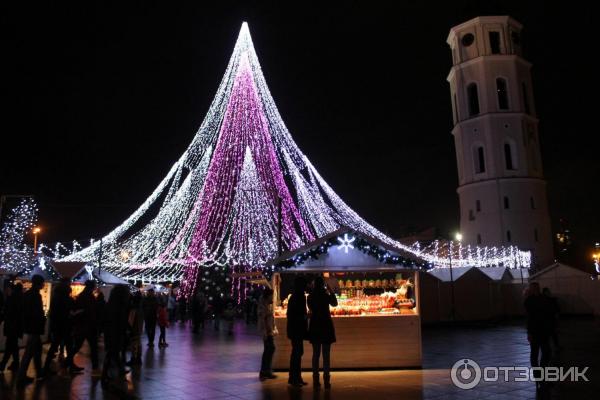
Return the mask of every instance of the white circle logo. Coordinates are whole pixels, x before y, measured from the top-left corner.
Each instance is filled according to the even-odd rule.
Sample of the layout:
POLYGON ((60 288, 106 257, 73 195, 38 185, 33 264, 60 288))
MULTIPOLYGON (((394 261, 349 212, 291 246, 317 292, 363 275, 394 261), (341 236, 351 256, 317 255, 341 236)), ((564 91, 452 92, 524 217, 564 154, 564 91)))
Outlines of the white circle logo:
POLYGON ((451 370, 451 377, 453 384, 459 388, 466 390, 471 389, 478 385, 482 377, 481 369, 477 362, 470 359, 461 359, 454 364, 451 370))

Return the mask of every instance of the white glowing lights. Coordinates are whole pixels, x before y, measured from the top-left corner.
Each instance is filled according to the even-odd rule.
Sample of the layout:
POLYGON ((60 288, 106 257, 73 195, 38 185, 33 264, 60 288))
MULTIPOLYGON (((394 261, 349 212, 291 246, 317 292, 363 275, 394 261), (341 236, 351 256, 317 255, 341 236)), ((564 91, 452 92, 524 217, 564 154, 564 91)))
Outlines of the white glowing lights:
POLYGON ((347 233, 345 233, 343 237, 344 238, 338 237, 338 240, 340 244, 338 245, 338 249, 343 249, 346 254, 348 253, 348 249, 354 249, 353 243, 355 240, 354 236, 349 238, 347 233))
POLYGON ((6 270, 13 272, 17 272, 27 267, 33 262, 34 258, 33 249, 25 243, 26 236, 30 233, 37 220, 37 206, 32 198, 23 198, 18 206, 11 210, 0 230, 0 268, 6 270))
MULTIPOLYGON (((244 22, 225 73, 206 116, 188 148, 151 195, 123 224, 89 246, 66 256, 64 260, 78 260, 96 263, 101 256, 103 268, 125 279, 152 282, 183 279, 185 293, 191 293, 203 274, 197 272, 202 268, 224 266, 250 268, 263 268, 265 262, 277 256, 279 227, 284 248, 292 250, 345 226, 357 232, 361 232, 438 267, 448 266, 449 253, 445 243, 436 242, 426 248, 405 245, 386 236, 365 221, 341 200, 297 146, 282 119, 267 86, 246 24, 244 22)), ((488 248, 453 246, 452 266, 530 266, 530 253, 519 251, 516 247, 488 248)), ((338 246, 346 252, 353 247, 354 238, 345 236, 338 246)))

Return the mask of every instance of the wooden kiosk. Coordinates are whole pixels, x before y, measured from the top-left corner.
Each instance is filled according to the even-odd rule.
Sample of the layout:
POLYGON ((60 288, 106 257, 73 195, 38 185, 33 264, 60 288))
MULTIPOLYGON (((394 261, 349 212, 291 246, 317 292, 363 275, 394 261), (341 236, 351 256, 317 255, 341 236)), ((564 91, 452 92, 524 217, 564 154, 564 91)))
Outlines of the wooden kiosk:
MULTIPOLYGON (((272 265, 282 267, 288 264, 289 268, 278 268, 279 272, 273 274, 272 285, 274 292, 275 324, 279 332, 275 339, 276 352, 273 361, 273 368, 277 370, 289 370, 291 347, 286 330, 286 305, 295 277, 301 274, 310 280, 320 274, 324 277, 338 298, 338 306, 331 309, 337 340, 331 351, 331 369, 377 369, 418 368, 422 367, 421 328, 419 305, 419 274, 415 266, 398 252, 385 246, 375 239, 346 229, 335 232, 296 251, 276 259, 272 265)), ((308 369, 311 367, 311 346, 307 340, 301 367, 308 369)))

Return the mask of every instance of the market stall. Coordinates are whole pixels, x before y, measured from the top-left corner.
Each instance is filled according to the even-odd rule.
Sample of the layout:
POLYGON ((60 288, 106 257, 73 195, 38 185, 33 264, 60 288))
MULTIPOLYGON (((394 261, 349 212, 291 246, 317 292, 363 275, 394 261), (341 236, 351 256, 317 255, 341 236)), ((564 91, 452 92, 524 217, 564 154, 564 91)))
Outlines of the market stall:
MULTIPOLYGON (((335 369, 417 368, 422 365, 421 340, 421 328, 419 308, 419 274, 416 266, 404 259, 400 253, 385 247, 375 240, 348 230, 333 233, 303 248, 274 260, 273 264, 278 270, 272 277, 272 286, 275 292, 275 321, 279 334, 275 339, 276 351, 272 366, 279 370, 288 369, 291 345, 287 337, 286 305, 296 276, 302 275, 309 281, 321 274, 335 293, 338 300, 338 306, 331 309, 337 340, 331 350, 331 367, 335 369)), ((311 368, 310 350, 306 350, 302 363, 303 368, 311 368)))

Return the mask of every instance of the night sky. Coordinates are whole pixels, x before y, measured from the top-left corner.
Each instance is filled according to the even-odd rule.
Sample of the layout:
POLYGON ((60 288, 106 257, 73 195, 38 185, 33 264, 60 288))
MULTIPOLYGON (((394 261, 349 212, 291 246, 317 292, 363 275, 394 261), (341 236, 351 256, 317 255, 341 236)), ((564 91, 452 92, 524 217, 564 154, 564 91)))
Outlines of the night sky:
POLYGON ((446 77, 451 67, 450 51, 445 41, 451 27, 478 15, 509 14, 524 24, 523 43, 526 58, 533 63, 534 94, 540 123, 540 137, 553 226, 562 218, 568 221, 575 240, 586 244, 599 239, 597 210, 600 143, 595 117, 592 67, 595 47, 591 5, 548 5, 541 2, 430 2, 344 2, 327 8, 305 6, 292 9, 223 2, 222 9, 213 9, 202 1, 186 7, 175 2, 124 2, 111 6, 81 2, 71 5, 0 5, 2 68, 0 87, 2 101, 0 171, 0 194, 33 194, 39 203, 44 242, 98 238, 123 221, 151 192, 189 144, 204 117, 225 70, 242 22, 247 20, 268 85, 282 115, 296 142, 338 194, 365 219, 394 237, 435 226, 444 234, 458 227, 457 178, 449 90, 446 77))

